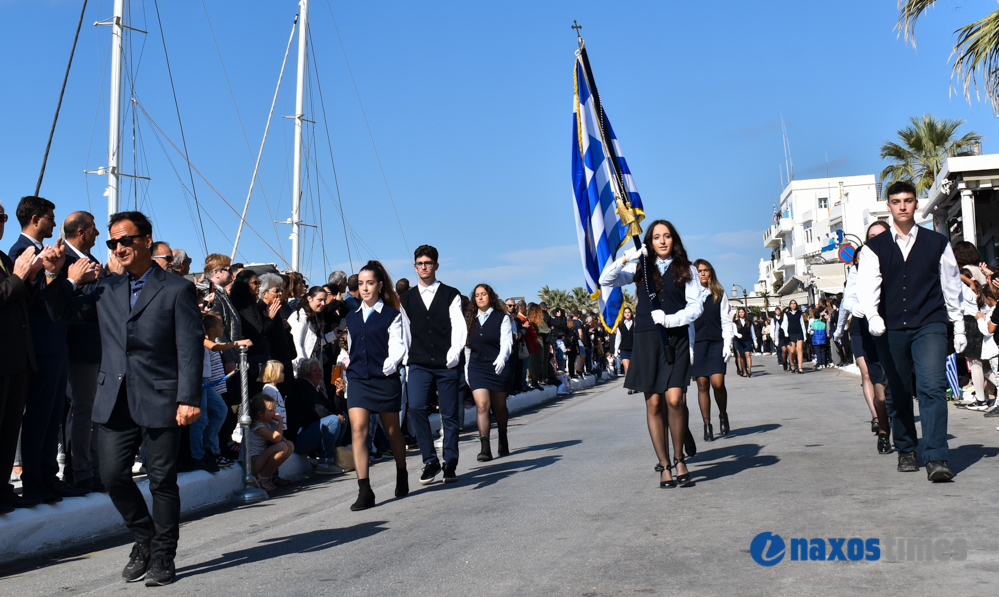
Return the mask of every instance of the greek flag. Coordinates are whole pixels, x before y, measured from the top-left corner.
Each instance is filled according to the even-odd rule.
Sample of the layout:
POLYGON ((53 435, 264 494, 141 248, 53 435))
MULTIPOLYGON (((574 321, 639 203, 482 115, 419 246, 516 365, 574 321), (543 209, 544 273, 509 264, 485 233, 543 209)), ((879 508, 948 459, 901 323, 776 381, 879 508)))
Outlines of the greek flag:
MULTIPOLYGON (((573 107, 572 179, 577 235, 583 266, 586 288, 598 302, 600 317, 605 328, 613 334, 623 313, 623 290, 616 287, 599 287, 598 282, 602 270, 613 261, 619 248, 630 241, 616 211, 616 203, 611 184, 613 174, 611 162, 602 142, 597 96, 585 60, 585 49, 581 49, 575 64, 575 97, 573 107)), ((629 200, 638 215, 643 215, 641 199, 608 118, 603 112, 604 135, 613 145, 617 170, 621 173, 629 200)))

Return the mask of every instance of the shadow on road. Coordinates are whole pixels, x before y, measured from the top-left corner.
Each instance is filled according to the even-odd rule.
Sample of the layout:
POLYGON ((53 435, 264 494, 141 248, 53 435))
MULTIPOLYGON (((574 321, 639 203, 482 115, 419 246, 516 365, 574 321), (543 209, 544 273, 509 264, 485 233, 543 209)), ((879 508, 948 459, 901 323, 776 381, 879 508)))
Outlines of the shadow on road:
MULTIPOLYGON (((551 455, 530 459, 492 461, 461 476, 460 482, 476 485, 470 489, 479 489, 490 486, 513 474, 530 471, 554 464, 563 458, 559 453, 551 455)), ((569 443, 579 443, 577 442, 565 442, 569 443)))
POLYGON ((774 423, 769 424, 765 424, 748 427, 731 429, 729 434, 717 439, 727 439, 746 436, 761 433, 769 432, 781 427, 782 425, 774 423))
POLYGON ((949 450, 949 455, 948 464, 954 473, 959 473, 969 468, 984 458, 994 458, 999 456, 999 447, 985 446, 981 444, 972 444, 970 445, 962 445, 956 448, 949 450))
POLYGON ((762 446, 755 444, 737 444, 699 452, 690 464, 697 465, 689 468, 695 482, 702 481, 709 481, 737 474, 745 470, 775 465, 780 461, 778 457, 770 455, 760 455, 762 446))
POLYGON ((178 578, 191 577, 241 565, 255 563, 294 553, 316 552, 375 535, 385 530, 386 521, 374 521, 359 524, 352 527, 316 530, 297 535, 263 540, 257 546, 224 554, 213 560, 177 569, 178 578))

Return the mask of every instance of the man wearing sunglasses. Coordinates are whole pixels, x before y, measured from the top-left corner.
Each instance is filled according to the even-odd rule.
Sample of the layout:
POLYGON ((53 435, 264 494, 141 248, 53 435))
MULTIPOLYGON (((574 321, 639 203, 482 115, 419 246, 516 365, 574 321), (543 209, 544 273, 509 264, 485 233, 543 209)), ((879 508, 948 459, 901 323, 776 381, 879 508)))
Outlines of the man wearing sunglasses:
MULTIPOLYGON (((94 290, 72 300, 73 319, 100 323, 102 356, 92 420, 99 423, 100 474, 110 497, 136 541, 122 576, 129 583, 144 578, 147 587, 171 583, 175 574, 174 560, 179 536, 180 499, 177 481, 177 458, 182 426, 192 424, 200 415, 203 350, 202 317, 197 304, 197 292, 193 283, 180 276, 169 275, 152 260, 152 224, 141 212, 119 212, 110 218, 108 248, 126 273, 100 278, 94 290), (138 445, 143 444, 153 503, 152 515, 130 473, 138 445)), ((45 262, 48 272, 56 271, 63 264, 45 262)))
POLYGON ((157 241, 152 244, 151 251, 152 260, 165 271, 170 272, 174 272, 174 259, 173 252, 168 244, 162 241, 157 241))

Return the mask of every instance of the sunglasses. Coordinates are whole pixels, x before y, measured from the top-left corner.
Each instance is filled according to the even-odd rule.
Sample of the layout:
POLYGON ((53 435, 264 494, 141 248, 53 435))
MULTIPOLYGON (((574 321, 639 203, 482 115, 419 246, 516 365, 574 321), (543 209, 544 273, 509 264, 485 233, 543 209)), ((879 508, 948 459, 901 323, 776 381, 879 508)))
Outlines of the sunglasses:
POLYGON ((123 247, 129 247, 133 245, 135 241, 145 237, 145 235, 126 235, 121 237, 109 239, 105 242, 109 250, 115 250, 119 244, 123 247))
POLYGON ((174 260, 172 255, 155 255, 151 257, 154 259, 162 259, 166 262, 171 264, 174 260))

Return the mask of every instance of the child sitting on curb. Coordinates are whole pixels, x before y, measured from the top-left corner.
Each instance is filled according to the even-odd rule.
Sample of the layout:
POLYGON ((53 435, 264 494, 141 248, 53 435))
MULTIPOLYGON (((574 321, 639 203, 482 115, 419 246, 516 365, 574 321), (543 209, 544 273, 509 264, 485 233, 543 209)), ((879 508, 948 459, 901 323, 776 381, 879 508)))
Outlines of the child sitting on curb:
POLYGON ((281 431, 284 425, 281 417, 276 411, 276 401, 271 397, 264 394, 258 394, 251 400, 250 409, 252 422, 249 432, 248 441, 251 459, 251 472, 255 474, 260 487, 268 492, 277 488, 271 480, 281 464, 285 462, 294 451, 294 443, 285 439, 281 431))

